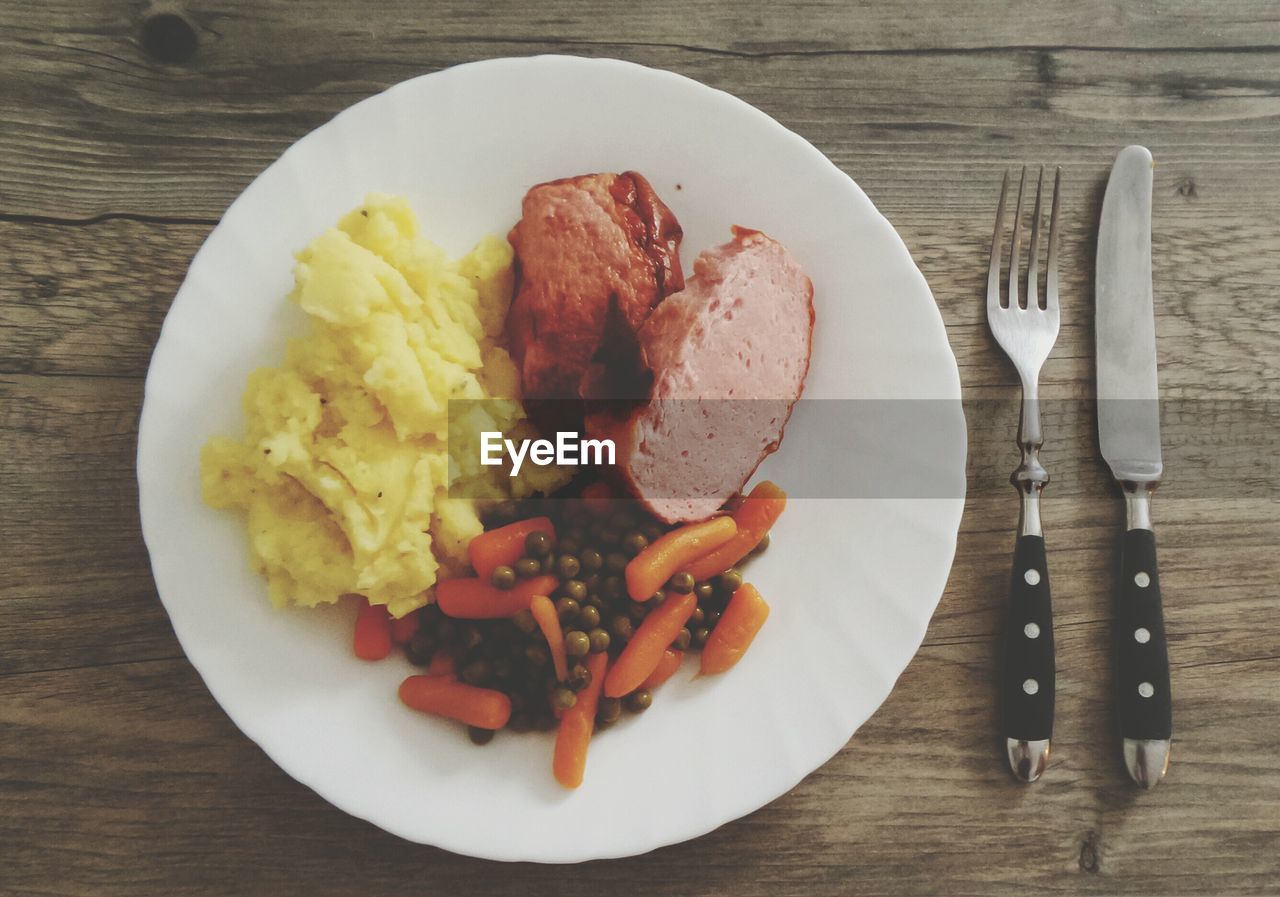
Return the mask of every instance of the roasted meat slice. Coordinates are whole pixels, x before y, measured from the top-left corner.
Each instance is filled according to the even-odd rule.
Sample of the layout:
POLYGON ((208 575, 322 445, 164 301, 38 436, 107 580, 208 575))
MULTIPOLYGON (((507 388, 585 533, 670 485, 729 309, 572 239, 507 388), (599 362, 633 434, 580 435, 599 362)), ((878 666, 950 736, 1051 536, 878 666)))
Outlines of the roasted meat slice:
POLYGON ((521 373, 525 397, 532 399, 581 399, 591 392, 610 392, 636 375, 634 335, 658 302, 684 285, 678 251, 682 232, 678 221, 641 174, 594 173, 533 186, 524 197, 521 219, 508 235, 518 259, 516 294, 507 320, 512 352, 521 373))
POLYGON ((594 412, 586 422, 593 435, 615 439, 619 474, 629 490, 656 516, 669 523, 704 519, 715 513, 745 483, 767 455, 776 450, 792 408, 801 395, 809 364, 814 320, 812 283, 782 244, 757 231, 734 227, 734 240, 700 254, 685 290, 668 296, 636 333, 642 357, 653 378, 650 399, 620 414, 617 408, 594 412))

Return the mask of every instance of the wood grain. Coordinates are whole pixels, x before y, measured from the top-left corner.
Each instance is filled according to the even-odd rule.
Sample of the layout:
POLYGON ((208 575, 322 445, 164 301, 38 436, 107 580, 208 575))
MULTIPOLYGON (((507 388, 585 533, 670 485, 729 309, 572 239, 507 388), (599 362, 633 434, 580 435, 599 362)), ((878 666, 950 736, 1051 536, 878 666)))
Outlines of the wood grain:
POLYGON ((1274 742, 1280 710, 1280 629, 1275 600, 1280 532, 1273 453, 1280 374, 1280 20, 1271 2, 971 2, 794 2, 755 7, 726 3, 390 3, 106 2, 0 3, 0 554, 8 574, 0 583, 0 895, 563 894, 573 890, 654 894, 1280 894, 1280 765, 1274 742), (832 761, 775 803, 703 838, 644 857, 563 868, 485 863, 406 843, 340 813, 282 773, 221 713, 179 648, 155 593, 137 520, 134 454, 143 376, 165 312, 192 256, 229 202, 289 144, 351 103, 410 76, 473 59, 541 52, 617 56, 678 71, 741 96, 803 134, 853 176, 898 229, 935 292, 962 375, 970 425, 969 496, 953 572, 923 646, 883 708, 832 761), (1163 395, 1194 411, 1170 454, 1180 460, 1157 500, 1178 737, 1170 780, 1149 795, 1130 789, 1116 759, 1108 713, 1111 566, 1122 512, 1096 459, 1092 415, 1092 246, 1103 182, 1116 149, 1140 141, 1156 154, 1155 267, 1163 395), (1064 165, 1063 330, 1042 380, 1054 407, 1044 459, 1054 475, 1045 510, 1059 644, 1058 728, 1052 765, 1042 784, 1021 789, 1005 774, 994 737, 994 639, 1003 612, 1016 509, 1006 477, 1014 465, 1015 375, 987 334, 981 294, 1000 172, 1022 162, 1064 165), (159 63, 141 37, 144 21, 163 10, 182 14, 199 42, 189 62, 159 63), (1249 427, 1229 402, 1247 400, 1249 427))

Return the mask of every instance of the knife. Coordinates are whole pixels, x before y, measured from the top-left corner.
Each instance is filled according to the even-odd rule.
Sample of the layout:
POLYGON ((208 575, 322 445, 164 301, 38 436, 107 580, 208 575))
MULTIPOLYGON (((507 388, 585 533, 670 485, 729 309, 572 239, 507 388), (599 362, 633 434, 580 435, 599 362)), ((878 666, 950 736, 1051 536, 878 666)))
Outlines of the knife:
POLYGON ((1126 504, 1126 528, 1122 537, 1120 575, 1114 618, 1115 659, 1114 699, 1125 764, 1133 781, 1147 790, 1159 783, 1167 769, 1172 730, 1172 707, 1168 661, 1150 499, 1163 474, 1161 447, 1151 265, 1152 156, 1144 146, 1128 146, 1117 155, 1104 196, 1098 237, 1095 302, 1097 413, 1101 454, 1123 491, 1126 504))

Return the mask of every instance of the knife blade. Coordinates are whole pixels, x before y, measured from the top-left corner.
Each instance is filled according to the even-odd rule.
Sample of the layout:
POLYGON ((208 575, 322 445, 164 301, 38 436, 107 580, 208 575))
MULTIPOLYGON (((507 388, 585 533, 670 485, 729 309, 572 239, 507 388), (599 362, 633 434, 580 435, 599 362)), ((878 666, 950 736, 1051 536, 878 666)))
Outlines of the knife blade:
POLYGON ((1120 577, 1115 610, 1115 702, 1126 767, 1134 781, 1143 788, 1153 788, 1166 773, 1172 732, 1172 707, 1167 650, 1150 507, 1151 494, 1164 474, 1161 450, 1151 257, 1152 156, 1144 146, 1128 146, 1117 155, 1105 192, 1098 235, 1095 294, 1097 409, 1100 450, 1126 497, 1126 530, 1122 537, 1120 577))

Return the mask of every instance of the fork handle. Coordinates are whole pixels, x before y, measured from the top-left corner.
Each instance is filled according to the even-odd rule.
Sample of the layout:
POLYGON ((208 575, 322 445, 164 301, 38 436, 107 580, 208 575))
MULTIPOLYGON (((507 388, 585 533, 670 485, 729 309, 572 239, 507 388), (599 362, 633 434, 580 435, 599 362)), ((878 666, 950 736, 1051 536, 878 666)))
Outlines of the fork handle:
POLYGON ((1048 742, 1052 735, 1055 698, 1055 655, 1049 577, 1043 535, 1019 535, 1016 542, 1006 623, 1003 636, 1002 695, 1003 733, 1010 742, 1048 742))

